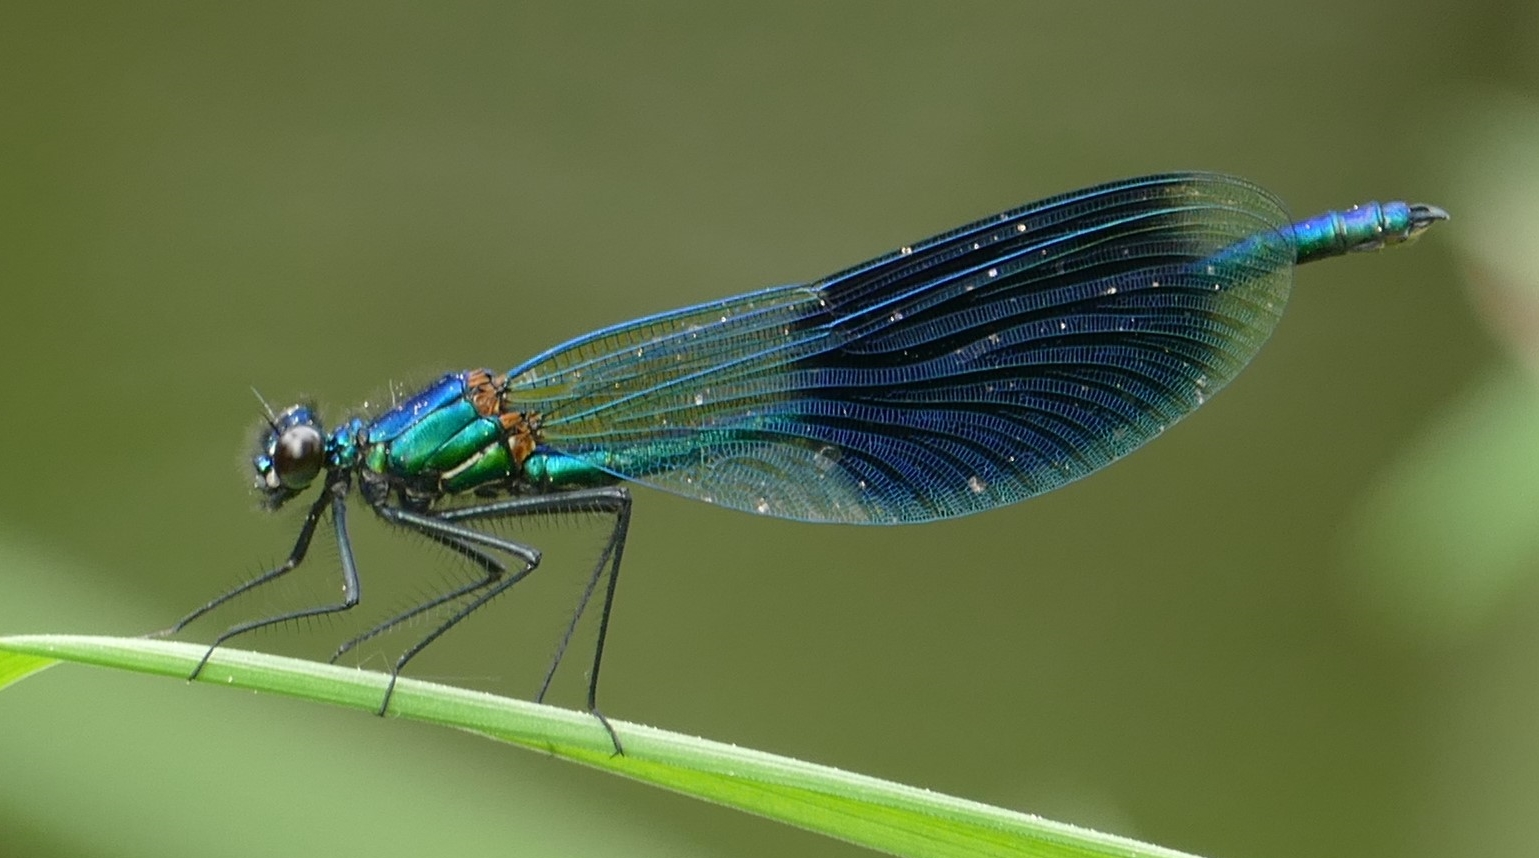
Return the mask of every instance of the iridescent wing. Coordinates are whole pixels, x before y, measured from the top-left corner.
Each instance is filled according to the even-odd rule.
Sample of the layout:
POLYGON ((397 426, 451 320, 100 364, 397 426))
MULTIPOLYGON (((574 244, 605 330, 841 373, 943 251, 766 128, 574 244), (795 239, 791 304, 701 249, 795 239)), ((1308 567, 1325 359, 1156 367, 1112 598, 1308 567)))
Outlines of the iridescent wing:
POLYGON ((1043 200, 926 240, 810 284, 778 287, 628 322, 568 342, 511 371, 507 398, 514 408, 542 412, 544 449, 578 457, 628 480, 744 511, 810 521, 904 523, 956 516, 1022 500, 1087 475, 1135 449, 1202 404, 1239 372, 1273 331, 1288 298, 1294 254, 1288 218, 1278 200, 1252 184, 1223 175, 1188 173, 1129 180, 1043 200))

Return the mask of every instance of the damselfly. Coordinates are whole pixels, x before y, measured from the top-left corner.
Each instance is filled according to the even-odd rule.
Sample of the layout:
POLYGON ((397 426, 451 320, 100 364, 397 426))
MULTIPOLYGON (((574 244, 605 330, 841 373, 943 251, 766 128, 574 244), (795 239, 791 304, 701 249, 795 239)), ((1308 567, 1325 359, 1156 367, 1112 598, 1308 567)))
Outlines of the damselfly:
POLYGON ((1405 242, 1448 215, 1434 206, 1376 202, 1292 224, 1274 196, 1246 181, 1218 174, 1178 173, 1122 181, 1042 200, 908 246, 814 282, 775 287, 626 322, 571 340, 504 372, 477 369, 450 373, 381 414, 349 417, 328 432, 311 404, 271 413, 254 462, 257 490, 273 509, 320 483, 286 562, 188 613, 171 631, 299 566, 328 511, 340 554, 342 600, 235 625, 218 636, 209 651, 239 634, 295 619, 346 611, 358 604, 359 576, 345 518, 353 491, 382 519, 416 532, 468 560, 479 571, 475 579, 389 618, 342 645, 332 659, 418 615, 443 607, 447 617, 396 659, 380 713, 387 709, 396 676, 425 646, 537 569, 542 556, 537 548, 479 529, 477 522, 583 511, 611 517, 608 537, 536 698, 541 700, 590 600, 604 585, 586 704, 596 716, 599 671, 631 514, 630 481, 742 511, 810 522, 909 524, 965 515, 1020 501, 1083 477, 1141 446, 1214 395, 1251 360, 1282 316, 1295 264, 1405 242))

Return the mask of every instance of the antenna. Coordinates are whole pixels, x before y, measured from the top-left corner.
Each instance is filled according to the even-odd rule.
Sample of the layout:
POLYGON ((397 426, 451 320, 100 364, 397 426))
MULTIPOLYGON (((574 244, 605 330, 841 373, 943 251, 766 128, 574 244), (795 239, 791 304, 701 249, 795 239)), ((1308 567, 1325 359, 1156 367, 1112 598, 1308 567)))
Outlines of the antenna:
POLYGON ((266 421, 273 430, 277 432, 276 420, 276 416, 269 403, 253 385, 251 391, 261 405, 265 414, 266 421))

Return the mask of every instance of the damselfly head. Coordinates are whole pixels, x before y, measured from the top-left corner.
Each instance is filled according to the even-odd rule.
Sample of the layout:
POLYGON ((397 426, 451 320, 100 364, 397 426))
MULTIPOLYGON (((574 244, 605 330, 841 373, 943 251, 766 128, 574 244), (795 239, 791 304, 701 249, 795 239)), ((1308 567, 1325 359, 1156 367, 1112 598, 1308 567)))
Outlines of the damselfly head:
POLYGON ((262 494, 265 505, 274 509, 306 489, 325 467, 326 439, 318 418, 309 405, 295 405, 269 419, 260 439, 258 452, 253 461, 256 477, 255 487, 262 494))

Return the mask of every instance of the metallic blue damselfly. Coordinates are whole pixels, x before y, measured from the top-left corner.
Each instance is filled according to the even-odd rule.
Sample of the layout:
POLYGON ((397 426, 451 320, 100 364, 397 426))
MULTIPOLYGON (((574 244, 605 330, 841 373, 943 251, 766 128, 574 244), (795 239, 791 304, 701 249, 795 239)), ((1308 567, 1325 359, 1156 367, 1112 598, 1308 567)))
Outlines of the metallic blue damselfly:
POLYGON ((450 373, 381 414, 348 417, 328 433, 310 404, 270 414, 254 463, 257 489, 271 509, 320 484, 286 562, 190 612, 170 632, 299 566, 328 510, 341 555, 342 600, 232 626, 208 650, 242 633, 300 618, 346 611, 358 603, 359 577, 347 528, 348 501, 355 490, 373 512, 464 557, 480 571, 475 579, 388 619, 342 645, 332 659, 420 614, 447 606, 447 617, 397 658, 390 679, 437 637, 530 574, 542 560, 537 548, 485 532, 476 522, 582 511, 611 517, 609 536, 536 699, 542 699, 585 607, 604 585, 586 705, 597 716, 597 680, 631 513, 628 481, 747 512, 811 522, 908 525, 1010 505, 1088 475, 1141 446, 1216 394, 1256 353, 1282 317, 1296 264, 1406 242, 1448 215, 1433 206, 1374 202, 1294 223, 1274 196, 1245 180, 1209 173, 1173 173, 1123 181, 1056 196, 929 238, 811 283, 775 287, 622 323, 563 343, 503 373, 480 369, 450 373))

